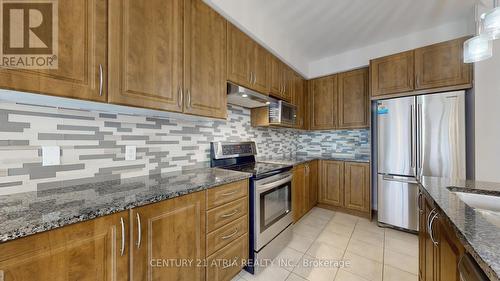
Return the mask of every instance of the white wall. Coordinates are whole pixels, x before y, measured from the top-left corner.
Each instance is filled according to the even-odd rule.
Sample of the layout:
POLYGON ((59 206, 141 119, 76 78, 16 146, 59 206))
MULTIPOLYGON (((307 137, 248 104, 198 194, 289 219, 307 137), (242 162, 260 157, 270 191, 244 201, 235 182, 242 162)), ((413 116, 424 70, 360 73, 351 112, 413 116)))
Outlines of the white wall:
POLYGON ((475 64, 475 161, 475 170, 476 180, 500 182, 500 40, 494 41, 493 58, 475 64))
POLYGON ((331 57, 325 58, 315 61, 309 63, 308 77, 313 78, 358 68, 368 65, 370 59, 380 57, 437 43, 465 36, 474 33, 474 28, 470 19, 458 22, 450 23, 426 30, 413 33, 397 38, 364 47, 339 54, 331 57))

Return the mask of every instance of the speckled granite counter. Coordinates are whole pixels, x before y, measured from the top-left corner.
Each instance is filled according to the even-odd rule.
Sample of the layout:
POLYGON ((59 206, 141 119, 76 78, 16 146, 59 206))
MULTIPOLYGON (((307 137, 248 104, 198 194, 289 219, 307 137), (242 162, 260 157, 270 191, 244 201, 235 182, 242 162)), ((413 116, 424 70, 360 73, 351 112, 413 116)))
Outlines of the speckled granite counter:
POLYGON ((314 156, 303 156, 297 155, 299 156, 281 157, 259 157, 257 160, 261 162, 275 163, 279 164, 294 165, 298 165, 307 162, 315 160, 331 160, 340 161, 359 162, 370 163, 370 157, 337 157, 316 155, 314 156))
POLYGON ((4 196, 0 196, 0 243, 49 230, 66 225, 96 218, 102 216, 191 193, 228 183, 249 178, 251 174, 213 168, 198 169, 123 179, 105 177, 92 183, 75 185, 70 183, 50 189, 46 188, 35 192, 30 192, 4 196))
POLYGON ((483 182, 456 180, 432 177, 424 177, 420 181, 424 190, 437 204, 447 217, 458 234, 459 239, 463 242, 467 250, 476 260, 491 280, 500 280, 500 213, 490 212, 489 213, 482 210, 473 208, 462 201, 458 195, 452 191, 500 196, 500 184, 483 182))

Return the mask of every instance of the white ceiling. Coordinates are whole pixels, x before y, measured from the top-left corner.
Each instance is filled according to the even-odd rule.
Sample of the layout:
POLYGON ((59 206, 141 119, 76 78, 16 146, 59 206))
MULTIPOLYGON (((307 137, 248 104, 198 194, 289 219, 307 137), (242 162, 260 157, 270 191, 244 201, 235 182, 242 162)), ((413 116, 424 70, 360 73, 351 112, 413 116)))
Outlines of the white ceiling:
POLYGON ((457 21, 466 21, 473 22, 473 5, 478 0, 204 0, 209 4, 253 37, 302 73, 307 75, 310 63, 346 52, 382 42, 457 21))

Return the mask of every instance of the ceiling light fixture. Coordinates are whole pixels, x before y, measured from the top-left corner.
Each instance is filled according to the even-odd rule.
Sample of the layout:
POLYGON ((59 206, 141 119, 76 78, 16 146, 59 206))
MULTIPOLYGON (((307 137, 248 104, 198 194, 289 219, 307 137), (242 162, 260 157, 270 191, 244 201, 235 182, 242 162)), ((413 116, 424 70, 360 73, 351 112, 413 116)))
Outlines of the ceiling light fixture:
POLYGON ((482 21, 484 14, 478 17, 478 3, 474 7, 474 13, 476 21, 476 30, 478 35, 469 39, 464 42, 463 57, 464 63, 472 63, 477 62, 488 59, 492 57, 492 44, 491 37, 486 34, 482 34, 482 21))
POLYGON ((481 17, 483 20, 483 32, 489 36, 492 40, 499 39, 500 37, 500 7, 498 7, 498 2, 495 0, 493 0, 493 3, 494 9, 482 15, 481 17))

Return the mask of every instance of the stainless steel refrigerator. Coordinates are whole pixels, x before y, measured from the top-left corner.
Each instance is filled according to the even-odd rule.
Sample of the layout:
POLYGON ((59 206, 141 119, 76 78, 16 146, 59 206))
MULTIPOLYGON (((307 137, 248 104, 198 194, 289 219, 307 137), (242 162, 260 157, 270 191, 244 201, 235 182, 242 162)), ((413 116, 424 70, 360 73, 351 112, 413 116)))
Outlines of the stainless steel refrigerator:
POLYGON ((465 97, 465 91, 452 92, 399 98, 377 101, 377 151, 378 219, 379 223, 413 231, 418 231, 418 190, 417 179, 421 176, 436 176, 466 179, 465 97))

